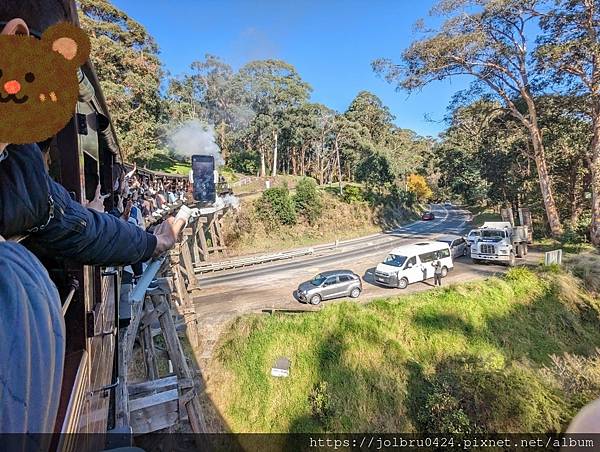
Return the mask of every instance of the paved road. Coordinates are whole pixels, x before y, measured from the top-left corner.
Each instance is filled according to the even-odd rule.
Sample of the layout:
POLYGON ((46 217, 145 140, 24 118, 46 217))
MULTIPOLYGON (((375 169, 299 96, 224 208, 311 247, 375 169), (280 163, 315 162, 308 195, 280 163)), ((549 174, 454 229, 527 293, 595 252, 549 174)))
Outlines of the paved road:
MULTIPOLYGON (((321 271, 344 268, 352 270, 363 277, 363 293, 357 302, 364 302, 376 297, 383 297, 425 290, 432 288, 430 281, 411 285, 405 290, 383 287, 373 281, 373 269, 393 247, 425 240, 431 240, 446 234, 460 234, 469 228, 470 213, 466 211, 435 205, 434 210, 437 219, 427 222, 419 221, 388 232, 343 242, 337 249, 288 261, 280 262, 208 275, 199 279, 203 294, 195 299, 196 308, 202 323, 218 322, 238 314, 259 311, 270 308, 283 309, 320 309, 300 303, 292 296, 299 283, 309 279, 321 271)), ((506 267, 495 265, 473 265, 469 258, 460 258, 455 261, 455 268, 443 282, 446 284, 476 279, 505 271, 506 267)), ((538 259, 535 253, 530 253, 528 257, 532 260, 538 259)), ((325 300, 321 305, 333 302, 325 300)))

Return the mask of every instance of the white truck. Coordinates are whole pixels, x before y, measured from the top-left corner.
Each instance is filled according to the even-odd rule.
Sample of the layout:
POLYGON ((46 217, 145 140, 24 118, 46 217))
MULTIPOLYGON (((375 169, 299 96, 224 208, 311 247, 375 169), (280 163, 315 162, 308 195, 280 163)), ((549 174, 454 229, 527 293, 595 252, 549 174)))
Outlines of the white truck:
POLYGON ((516 258, 523 258, 527 253, 529 236, 527 226, 512 226, 510 222, 486 222, 477 230, 481 232, 479 237, 474 237, 474 241, 471 245, 471 257, 474 263, 481 263, 486 261, 493 262, 500 262, 505 263, 510 266, 514 266, 516 262, 516 258))

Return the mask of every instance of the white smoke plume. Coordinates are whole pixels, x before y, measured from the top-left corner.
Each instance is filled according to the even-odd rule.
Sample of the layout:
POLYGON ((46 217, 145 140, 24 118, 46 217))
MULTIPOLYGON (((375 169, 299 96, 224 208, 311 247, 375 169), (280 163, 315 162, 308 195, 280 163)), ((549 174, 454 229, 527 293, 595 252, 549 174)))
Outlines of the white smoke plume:
POLYGON ((215 167, 217 168, 225 163, 221 155, 220 149, 215 140, 215 129, 210 125, 205 124, 195 119, 187 121, 173 130, 168 137, 168 143, 171 150, 178 156, 187 158, 189 161, 192 155, 196 154, 207 155, 212 155, 215 160, 215 167))
POLYGON ((240 207, 240 200, 236 196, 228 194, 224 196, 218 197, 212 207, 218 210, 228 207, 232 208, 237 211, 240 207))
POLYGON ((229 194, 224 197, 224 201, 225 205, 234 209, 237 210, 240 208, 240 202, 239 198, 234 195, 229 194))

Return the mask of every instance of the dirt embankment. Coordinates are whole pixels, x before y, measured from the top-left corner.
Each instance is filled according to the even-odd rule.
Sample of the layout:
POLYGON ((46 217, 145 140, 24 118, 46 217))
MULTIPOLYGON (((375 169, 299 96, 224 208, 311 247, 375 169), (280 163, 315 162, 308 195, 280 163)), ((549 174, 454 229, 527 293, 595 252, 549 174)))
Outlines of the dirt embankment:
POLYGON ((241 209, 237 211, 231 211, 225 216, 223 224, 226 242, 231 256, 283 250, 353 238, 379 232, 390 227, 397 226, 413 219, 415 214, 406 210, 391 206, 381 207, 374 207, 366 201, 348 203, 335 196, 328 193, 322 193, 323 207, 322 216, 311 225, 300 217, 297 224, 290 226, 268 227, 257 217, 254 207, 254 201, 242 199, 241 209))

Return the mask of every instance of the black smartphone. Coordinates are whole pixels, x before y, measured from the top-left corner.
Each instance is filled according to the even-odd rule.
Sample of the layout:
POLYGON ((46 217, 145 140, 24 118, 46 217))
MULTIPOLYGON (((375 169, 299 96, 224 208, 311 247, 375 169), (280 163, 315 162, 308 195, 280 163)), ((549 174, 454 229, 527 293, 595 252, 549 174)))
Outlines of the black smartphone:
POLYGON ((214 179, 215 162, 213 156, 203 155, 192 155, 193 188, 193 199, 202 203, 214 203, 216 199, 216 189, 214 179))

